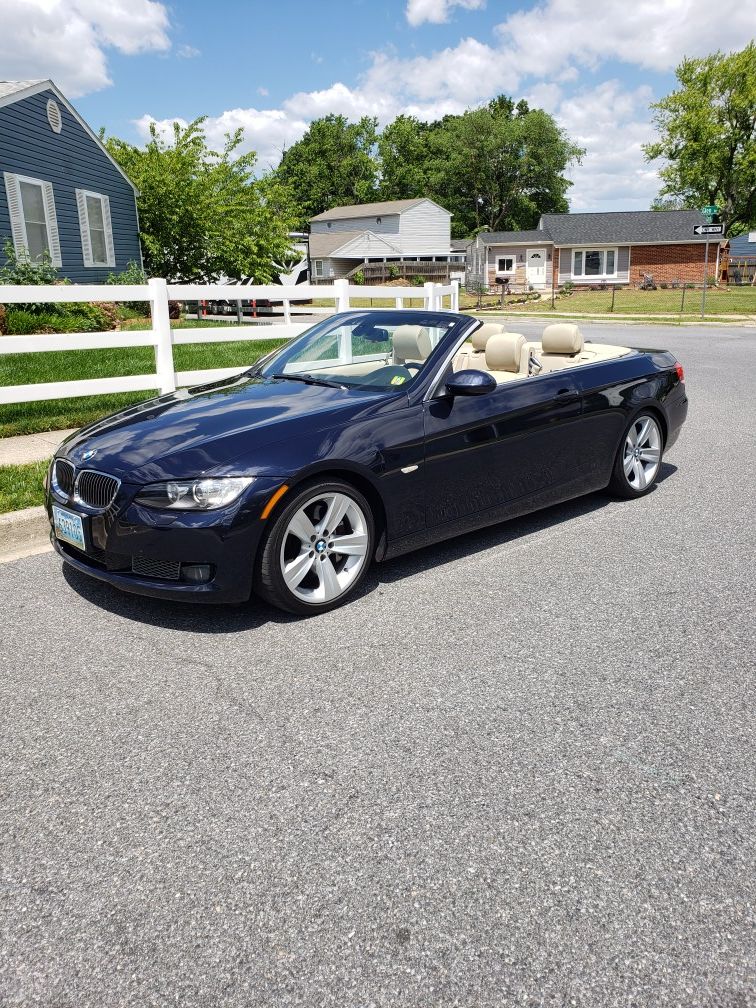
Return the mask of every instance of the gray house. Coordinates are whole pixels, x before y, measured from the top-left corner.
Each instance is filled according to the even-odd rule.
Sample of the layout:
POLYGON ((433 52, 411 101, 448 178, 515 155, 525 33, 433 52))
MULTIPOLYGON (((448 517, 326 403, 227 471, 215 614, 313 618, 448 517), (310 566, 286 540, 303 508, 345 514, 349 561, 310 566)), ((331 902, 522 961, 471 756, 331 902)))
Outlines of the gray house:
POLYGON ((335 207, 310 219, 309 255, 311 263, 311 276, 314 281, 328 281, 353 274, 360 269, 368 279, 375 278, 385 279, 390 263, 397 275, 411 275, 422 273, 429 279, 448 275, 450 262, 454 262, 450 245, 450 213, 428 197, 335 207))
POLYGON ((4 263, 3 244, 11 238, 17 254, 36 261, 47 253, 61 276, 80 283, 102 283, 109 273, 124 270, 130 261, 141 262, 135 187, 105 149, 103 144, 50 80, 33 81, 0 81, 0 261, 4 263))

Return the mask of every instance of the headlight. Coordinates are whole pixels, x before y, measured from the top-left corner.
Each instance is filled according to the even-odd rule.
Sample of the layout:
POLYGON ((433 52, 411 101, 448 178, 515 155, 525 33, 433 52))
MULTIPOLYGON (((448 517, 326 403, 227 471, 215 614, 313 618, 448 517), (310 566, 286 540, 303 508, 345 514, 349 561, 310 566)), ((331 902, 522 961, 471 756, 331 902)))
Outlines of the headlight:
POLYGON ((182 510, 209 510, 221 508, 235 501, 250 484, 254 481, 254 477, 222 477, 160 482, 144 486, 135 497, 135 502, 152 508, 182 510))

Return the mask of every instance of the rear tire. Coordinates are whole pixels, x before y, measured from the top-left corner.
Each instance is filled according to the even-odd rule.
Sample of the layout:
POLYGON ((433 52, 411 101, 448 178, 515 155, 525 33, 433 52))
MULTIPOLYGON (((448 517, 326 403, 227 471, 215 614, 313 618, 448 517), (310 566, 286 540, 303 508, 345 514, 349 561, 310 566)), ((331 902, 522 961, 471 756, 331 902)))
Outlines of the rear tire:
POLYGON ((369 569, 375 546, 375 524, 368 502, 358 490, 345 481, 309 482, 300 488, 277 515, 266 534, 259 556, 255 579, 255 591, 268 603, 282 610, 300 615, 313 615, 331 610, 343 604, 354 595, 369 569))
POLYGON ((610 492, 625 499, 630 499, 643 496, 652 490, 660 472, 663 450, 663 438, 661 424, 657 417, 651 412, 641 412, 629 423, 623 435, 618 451, 611 480, 608 487, 610 492))

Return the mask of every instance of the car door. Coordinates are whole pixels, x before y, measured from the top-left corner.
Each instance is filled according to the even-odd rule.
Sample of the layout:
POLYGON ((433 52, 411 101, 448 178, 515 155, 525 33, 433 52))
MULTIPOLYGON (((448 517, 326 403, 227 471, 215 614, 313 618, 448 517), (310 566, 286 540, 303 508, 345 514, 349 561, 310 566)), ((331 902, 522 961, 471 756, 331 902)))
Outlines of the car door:
POLYGON ((562 372, 502 383, 493 392, 479 396, 450 396, 442 394, 424 403, 426 519, 429 530, 469 516, 473 525, 475 515, 535 496, 573 482, 579 457, 581 405, 577 387, 572 377, 562 372))

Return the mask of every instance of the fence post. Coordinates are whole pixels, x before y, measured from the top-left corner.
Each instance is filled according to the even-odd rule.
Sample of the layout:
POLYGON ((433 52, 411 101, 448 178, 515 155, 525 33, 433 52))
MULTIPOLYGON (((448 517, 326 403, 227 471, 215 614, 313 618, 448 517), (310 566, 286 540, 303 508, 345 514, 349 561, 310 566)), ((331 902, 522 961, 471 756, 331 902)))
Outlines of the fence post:
POLYGON ((611 303, 610 312, 614 312, 615 303, 615 299, 616 285, 612 285, 612 298, 611 303))
POLYGON ((172 348, 172 333, 170 323, 167 284, 165 278, 150 278, 148 283, 153 335, 155 342, 154 348, 157 380, 158 387, 161 394, 174 392, 176 388, 175 375, 172 348))
POLYGON ((424 282, 424 308, 428 310, 434 310, 435 306, 435 299, 434 284, 431 282, 424 282))
POLYGON ((290 302, 287 298, 283 300, 284 320, 287 325, 291 322, 291 309, 290 302))
POLYGON ((350 307, 349 282, 346 278, 335 279, 333 286, 334 287, 335 307, 337 312, 343 312, 348 311, 350 307))
POLYGON ((455 312, 459 312, 459 294, 460 284, 459 280, 456 279, 451 281, 452 290, 451 299, 451 310, 455 312))

